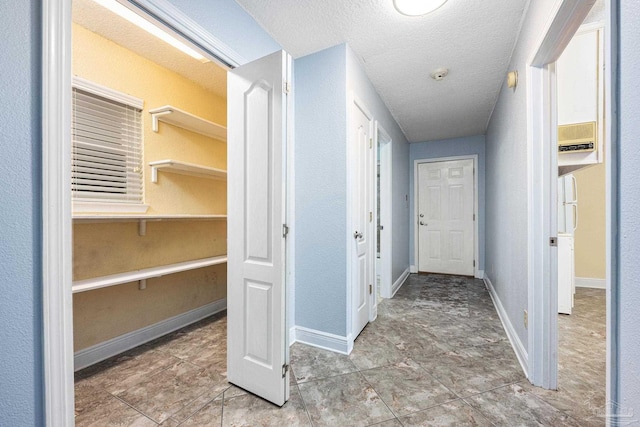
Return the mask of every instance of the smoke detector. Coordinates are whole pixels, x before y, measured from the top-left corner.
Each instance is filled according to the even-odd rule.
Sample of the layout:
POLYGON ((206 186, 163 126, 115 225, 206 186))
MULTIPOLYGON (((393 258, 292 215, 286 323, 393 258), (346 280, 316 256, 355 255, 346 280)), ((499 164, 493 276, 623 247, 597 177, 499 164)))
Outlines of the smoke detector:
POLYGON ((443 80, 448 74, 449 70, 445 68, 438 68, 431 73, 431 76, 434 80, 439 81, 443 80))

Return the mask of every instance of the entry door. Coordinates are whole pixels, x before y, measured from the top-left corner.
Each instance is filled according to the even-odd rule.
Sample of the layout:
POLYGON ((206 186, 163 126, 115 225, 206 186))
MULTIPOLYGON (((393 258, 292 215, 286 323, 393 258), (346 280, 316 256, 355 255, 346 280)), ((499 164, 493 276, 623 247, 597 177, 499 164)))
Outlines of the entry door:
POLYGON ((227 370, 228 381, 278 405, 283 405, 288 398, 287 341, 285 329, 285 239, 283 231, 285 220, 285 182, 287 95, 283 92, 287 86, 290 58, 285 52, 281 51, 239 67, 228 73, 228 245, 228 276, 227 295, 228 317, 227 370))
POLYGON ((472 159, 418 164, 418 216, 417 221, 419 244, 418 252, 419 262, 419 271, 426 272, 463 275, 474 275, 474 163, 472 159))
POLYGON ((352 200, 352 233, 354 249, 351 263, 352 273, 352 299, 353 321, 352 335, 355 339, 369 321, 374 271, 375 266, 373 257, 374 253, 373 243, 375 242, 373 217, 374 154, 372 140, 372 120, 370 114, 355 100, 351 107, 350 136, 349 142, 351 146, 352 154, 350 167, 352 174, 351 196, 352 200))

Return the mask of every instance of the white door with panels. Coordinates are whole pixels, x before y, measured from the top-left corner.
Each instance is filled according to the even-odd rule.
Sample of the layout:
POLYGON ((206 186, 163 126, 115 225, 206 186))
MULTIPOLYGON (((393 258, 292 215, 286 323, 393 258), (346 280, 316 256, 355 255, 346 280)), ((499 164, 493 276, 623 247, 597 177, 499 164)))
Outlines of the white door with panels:
POLYGON ((418 163, 418 204, 417 208, 418 250, 418 270, 424 272, 473 276, 475 271, 474 200, 474 161, 471 159, 418 163))
POLYGON ((290 56, 282 50, 228 72, 228 283, 227 297, 228 317, 227 370, 230 382, 278 405, 283 405, 288 398, 288 342, 285 330, 285 227, 287 98, 290 63, 290 56))
POLYGON ((373 124, 372 115, 355 99, 351 107, 349 134, 349 142, 352 155, 350 167, 352 180, 350 193, 352 202, 351 214, 352 234, 354 248, 351 263, 352 275, 351 282, 352 312, 352 335, 354 340, 369 321, 375 264, 374 259, 375 249, 373 245, 375 241, 373 217, 374 163, 374 155, 372 133, 373 124))

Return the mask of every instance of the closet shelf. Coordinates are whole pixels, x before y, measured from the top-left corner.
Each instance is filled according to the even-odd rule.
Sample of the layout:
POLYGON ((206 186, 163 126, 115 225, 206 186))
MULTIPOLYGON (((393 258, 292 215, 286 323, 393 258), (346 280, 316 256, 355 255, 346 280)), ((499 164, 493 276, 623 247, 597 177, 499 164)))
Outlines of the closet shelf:
POLYGON ((226 127, 220 125, 189 113, 179 109, 170 105, 166 105, 149 111, 152 117, 152 130, 158 133, 158 122, 161 121, 199 134, 226 142, 227 138, 227 132, 226 127))
POLYGON ((166 172, 199 177, 217 180, 226 180, 227 176, 227 172, 224 170, 193 164, 181 162, 175 160, 168 159, 149 163, 152 169, 152 182, 157 183, 158 179, 158 170, 163 170, 166 172))
POLYGON ((72 216, 75 223, 91 223, 114 222, 126 222, 149 221, 196 221, 219 220, 226 220, 228 215, 209 215, 205 214, 201 215, 193 214, 157 215, 136 215, 114 214, 109 215, 87 214, 77 214, 72 216))
MULTIPOLYGON (((226 263, 227 261, 227 256, 221 256, 208 258, 189 261, 167 265, 105 276, 75 281, 72 283, 72 292, 75 293, 81 292, 138 281, 143 281, 147 279, 201 268, 226 263)), ((141 282, 140 289, 145 288, 141 282)))

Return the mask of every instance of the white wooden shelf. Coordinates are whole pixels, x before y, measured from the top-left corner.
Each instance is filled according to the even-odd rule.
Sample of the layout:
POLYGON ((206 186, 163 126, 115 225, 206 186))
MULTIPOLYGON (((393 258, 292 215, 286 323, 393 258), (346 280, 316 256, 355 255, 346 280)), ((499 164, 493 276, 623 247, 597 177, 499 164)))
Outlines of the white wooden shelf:
POLYGON ((158 179, 158 170, 162 170, 173 173, 178 174, 218 180, 226 180, 227 176, 227 171, 209 167, 168 159, 148 163, 152 169, 152 182, 157 183, 158 179))
POLYGON ((227 220, 227 215, 146 215, 125 215, 123 214, 119 215, 113 214, 107 215, 85 214, 76 214, 72 216, 75 223, 101 223, 124 222, 138 222, 139 229, 138 233, 141 237, 146 235, 146 223, 150 221, 199 221, 222 220, 227 220))
POLYGON ((228 258, 226 256, 220 256, 183 262, 122 273, 75 281, 72 283, 72 292, 75 293, 88 291, 106 287, 113 286, 136 281, 140 281, 140 290, 146 287, 146 280, 152 278, 206 267, 226 263, 228 258))
POLYGON ((104 215, 96 214, 77 214, 73 215, 74 222, 79 223, 121 222, 154 221, 196 221, 219 220, 227 220, 227 215, 211 215, 205 214, 201 215, 193 214, 157 215, 137 215, 115 214, 104 215))
POLYGON ((158 122, 163 122, 197 133, 226 142, 227 138, 227 131, 225 127, 179 109, 170 105, 166 105, 149 111, 152 117, 152 130, 158 133, 158 122))

